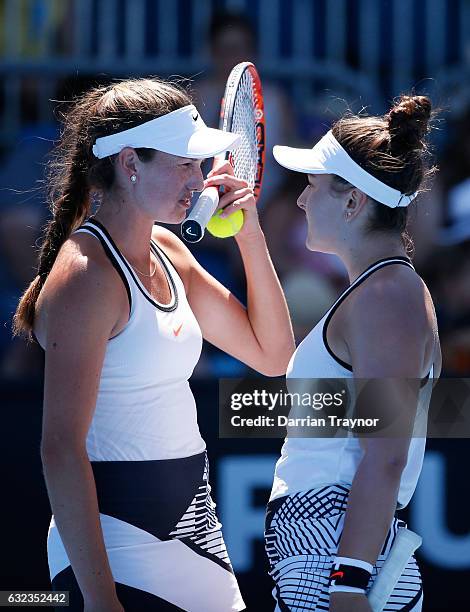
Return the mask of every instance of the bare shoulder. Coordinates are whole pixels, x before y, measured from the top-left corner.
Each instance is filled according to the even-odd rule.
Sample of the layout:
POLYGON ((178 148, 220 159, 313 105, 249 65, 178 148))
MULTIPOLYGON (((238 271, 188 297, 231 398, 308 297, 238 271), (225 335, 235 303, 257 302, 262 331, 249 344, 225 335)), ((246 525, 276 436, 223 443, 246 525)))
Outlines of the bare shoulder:
POLYGON ((193 267, 197 263, 193 255, 180 238, 174 233, 166 228, 162 227, 158 225, 154 225, 152 232, 152 238, 163 250, 169 258, 177 270, 182 279, 187 290, 189 283, 189 276, 193 267))
POLYGON ((51 335, 85 333, 86 328, 94 329, 98 324, 105 334, 109 334, 121 312, 123 296, 127 301, 127 294, 120 278, 105 254, 99 242, 94 238, 85 234, 74 234, 63 244, 44 286, 37 304, 37 312, 42 320, 42 327, 49 341, 51 335), (86 326, 80 328, 79 321, 86 326))
POLYGON ((386 375, 420 377, 428 371, 431 363, 435 361, 439 349, 436 344, 437 334, 437 325, 431 297, 423 280, 410 267, 400 266, 388 266, 370 276, 351 294, 351 300, 348 306, 346 327, 348 344, 355 371, 361 372, 364 377, 386 375))
POLYGON ((430 294, 424 282, 413 270, 406 266, 387 266, 367 278, 351 295, 349 314, 352 319, 358 321, 382 321, 385 326, 392 322, 409 330, 414 328, 417 333, 421 333, 429 328, 430 323, 434 323, 433 318, 434 311, 430 294))
POLYGON ((97 286, 113 293, 119 286, 113 273, 114 269, 101 245, 96 239, 86 234, 74 234, 62 246, 44 287, 47 291, 49 299, 79 292, 85 289, 94 290, 97 286))

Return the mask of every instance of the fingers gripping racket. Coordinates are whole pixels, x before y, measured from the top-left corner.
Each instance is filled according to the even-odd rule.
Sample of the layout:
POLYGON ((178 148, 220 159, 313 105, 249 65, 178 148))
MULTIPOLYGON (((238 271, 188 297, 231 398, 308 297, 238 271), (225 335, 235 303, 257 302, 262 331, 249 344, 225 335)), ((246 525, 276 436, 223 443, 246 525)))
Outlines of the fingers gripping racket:
MULTIPOLYGON (((237 148, 220 156, 222 160, 229 159, 234 169, 234 173, 236 177, 247 181, 249 187, 252 188, 256 199, 260 195, 264 167, 265 149, 265 130, 264 107, 260 78, 254 65, 250 62, 242 62, 233 68, 228 78, 221 107, 219 129, 236 133, 241 135, 241 142, 237 148)), ((181 226, 182 237, 189 242, 197 242, 202 239, 206 226, 217 209, 219 201, 219 193, 217 188, 209 187, 203 191, 190 213, 181 226)))

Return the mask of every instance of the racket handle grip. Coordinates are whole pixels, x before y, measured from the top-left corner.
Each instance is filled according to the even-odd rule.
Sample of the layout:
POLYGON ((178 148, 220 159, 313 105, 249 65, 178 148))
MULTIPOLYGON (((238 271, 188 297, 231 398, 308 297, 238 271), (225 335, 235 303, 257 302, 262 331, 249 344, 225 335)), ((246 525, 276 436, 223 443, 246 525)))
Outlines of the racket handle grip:
POLYGON ((200 241, 204 235, 204 232, 208 222, 215 212, 218 206, 219 200, 219 195, 217 187, 209 187, 203 190, 188 216, 181 225, 181 235, 187 242, 194 243, 200 241))
POLYGON ((422 543, 422 538, 417 534, 412 531, 405 528, 399 528, 396 537, 389 554, 368 595, 368 600, 373 612, 382 612, 401 575, 406 567, 409 560, 415 551, 422 543))

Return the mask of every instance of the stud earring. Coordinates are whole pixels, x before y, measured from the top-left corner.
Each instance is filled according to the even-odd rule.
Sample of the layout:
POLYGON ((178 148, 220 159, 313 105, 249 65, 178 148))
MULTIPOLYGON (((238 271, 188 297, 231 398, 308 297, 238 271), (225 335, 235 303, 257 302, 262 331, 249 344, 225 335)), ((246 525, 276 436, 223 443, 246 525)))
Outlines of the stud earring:
POLYGON ((135 174, 134 174, 130 176, 130 181, 134 183, 137 181, 137 178, 135 174))

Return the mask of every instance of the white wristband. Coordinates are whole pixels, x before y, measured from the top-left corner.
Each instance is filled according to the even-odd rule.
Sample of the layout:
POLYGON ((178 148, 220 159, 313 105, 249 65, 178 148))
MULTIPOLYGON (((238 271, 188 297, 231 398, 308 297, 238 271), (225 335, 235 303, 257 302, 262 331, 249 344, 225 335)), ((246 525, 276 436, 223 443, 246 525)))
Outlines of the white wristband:
POLYGON ((333 562, 333 565, 335 568, 341 564, 347 565, 360 568, 365 570, 372 574, 373 570, 373 565, 365 561, 358 559, 351 558, 340 556, 336 556, 333 562))
POLYGON ((365 589, 363 589, 351 586, 342 586, 330 585, 329 589, 329 593, 340 592, 356 593, 361 594, 365 594, 365 589))

